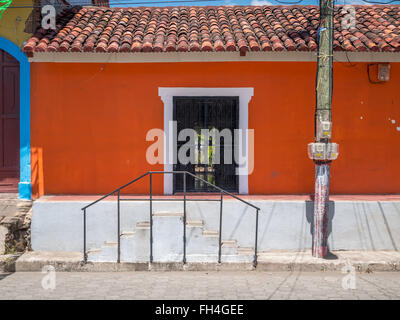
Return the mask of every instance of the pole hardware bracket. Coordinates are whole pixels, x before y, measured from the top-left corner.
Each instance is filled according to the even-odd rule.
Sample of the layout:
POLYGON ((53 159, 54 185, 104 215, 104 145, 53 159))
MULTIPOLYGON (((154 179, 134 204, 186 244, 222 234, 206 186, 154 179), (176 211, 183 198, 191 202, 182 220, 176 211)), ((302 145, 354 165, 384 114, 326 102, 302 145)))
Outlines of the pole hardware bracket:
POLYGON ((318 160, 322 161, 327 160, 329 161, 337 159, 339 152, 339 145, 336 143, 326 143, 316 142, 314 143, 309 143, 308 146, 308 155, 310 159, 314 160, 318 160))
POLYGON ((320 141, 324 139, 329 139, 331 138, 332 130, 332 122, 330 121, 321 121, 318 119, 316 123, 317 130, 316 132, 317 136, 315 140, 320 141))

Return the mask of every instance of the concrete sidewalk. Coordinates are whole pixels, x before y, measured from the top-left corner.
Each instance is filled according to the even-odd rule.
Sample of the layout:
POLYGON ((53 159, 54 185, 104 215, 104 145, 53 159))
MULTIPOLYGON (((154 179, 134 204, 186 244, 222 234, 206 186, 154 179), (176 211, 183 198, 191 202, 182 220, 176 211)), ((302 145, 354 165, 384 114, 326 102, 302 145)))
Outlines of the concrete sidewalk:
MULTIPOLYGON (((226 271, 235 271, 254 270, 252 263, 188 263, 184 265, 181 263, 119 263, 102 262, 82 264, 83 257, 81 252, 38 252, 32 251, 24 253, 20 256, 16 255, 7 257, 7 264, 0 264, 0 271, 18 272, 35 271, 41 271, 44 266, 51 265, 55 267, 56 271, 93 272, 136 271, 226 271)), ((258 264, 255 271, 341 271, 344 266, 353 266, 357 272, 389 271, 400 271, 400 252, 396 251, 342 251, 332 252, 329 256, 324 259, 313 258, 310 251, 300 252, 286 252, 261 252, 258 256, 258 264)))

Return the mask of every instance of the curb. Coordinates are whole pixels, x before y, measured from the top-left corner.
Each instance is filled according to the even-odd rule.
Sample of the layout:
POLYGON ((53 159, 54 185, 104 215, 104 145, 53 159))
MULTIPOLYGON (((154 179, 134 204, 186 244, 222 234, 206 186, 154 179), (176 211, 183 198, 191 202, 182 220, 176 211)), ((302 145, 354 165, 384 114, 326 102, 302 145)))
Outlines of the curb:
POLYGON ((221 263, 199 262, 189 262, 185 264, 181 262, 155 262, 151 263, 145 262, 123 262, 119 263, 111 262, 89 262, 85 264, 83 262, 82 254, 78 252, 36 252, 32 251, 19 255, 9 255, 7 263, 0 259, 0 271, 2 271, 1 266, 8 271, 25 272, 41 272, 43 267, 50 265, 54 267, 56 271, 63 272, 110 272, 153 271, 240 271, 269 272, 291 272, 295 271, 310 272, 344 272, 354 271, 362 273, 365 272, 393 272, 400 271, 400 253, 396 252, 380 253, 379 259, 371 254, 360 258, 360 255, 348 256, 342 256, 334 260, 319 259, 311 257, 306 254, 287 253, 283 254, 279 254, 273 253, 259 257, 259 263, 255 269, 252 263, 244 262, 225 262, 221 263))
POLYGON ((133 263, 123 262, 119 263, 107 262, 87 262, 85 265, 82 261, 70 262, 53 261, 50 260, 46 261, 32 261, 28 262, 24 261, 16 261, 14 271, 19 272, 41 272, 43 267, 50 265, 54 267, 57 272, 123 272, 144 271, 153 272, 184 271, 249 271, 254 270, 253 264, 243 263, 226 263, 222 264, 214 263, 189 263, 185 264, 181 263, 161 263, 155 262, 151 263, 133 263))
POLYGON ((380 272, 393 272, 400 271, 400 262, 368 262, 350 261, 349 263, 345 262, 333 263, 314 263, 314 264, 306 262, 304 263, 299 262, 297 263, 289 263, 263 262, 259 263, 257 267, 257 271, 266 271, 270 272, 275 271, 288 271, 292 272, 296 271, 311 272, 348 272, 347 269, 349 266, 354 268, 354 271, 361 273, 380 272))

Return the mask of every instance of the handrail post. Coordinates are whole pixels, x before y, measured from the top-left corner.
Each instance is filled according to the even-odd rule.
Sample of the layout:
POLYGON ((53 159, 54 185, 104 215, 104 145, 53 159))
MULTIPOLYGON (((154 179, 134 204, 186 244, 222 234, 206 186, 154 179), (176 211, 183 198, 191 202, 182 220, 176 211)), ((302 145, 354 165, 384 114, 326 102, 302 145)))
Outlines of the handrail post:
POLYGON ((85 265, 87 262, 86 244, 86 209, 84 209, 83 220, 83 238, 84 243, 83 244, 83 261, 85 265))
POLYGON ((154 262, 153 261, 153 225, 152 206, 152 173, 151 171, 149 175, 150 177, 150 218, 149 216, 150 220, 150 263, 154 262))
POLYGON ((221 263, 221 259, 222 245, 222 220, 223 202, 223 193, 221 190, 220 195, 221 195, 220 202, 220 209, 219 226, 219 246, 218 259, 218 263, 221 263))
POLYGON ((256 209, 256 222, 255 239, 255 243, 254 260, 253 265, 255 269, 257 266, 257 253, 258 237, 258 221, 259 213, 259 209, 256 209))
MULTIPOLYGON (((183 173, 184 198, 183 227, 183 263, 186 264, 187 252, 186 247, 187 238, 186 240, 187 228, 186 224, 187 222, 187 214, 186 210, 187 202, 187 175, 191 176, 196 179, 198 179, 220 191, 221 196, 220 200, 219 236, 219 240, 218 263, 221 263, 222 249, 222 226, 223 204, 223 197, 224 193, 256 209, 255 251, 254 254, 254 268, 257 264, 258 229, 259 210, 261 209, 229 192, 224 190, 193 174, 187 171, 149 171, 117 189, 89 204, 82 208, 83 212, 83 261, 86 265, 88 259, 87 242, 87 230, 86 223, 87 225, 86 209, 106 198, 118 192, 117 214, 118 230, 118 253, 117 262, 120 263, 121 253, 121 227, 120 204, 121 200, 119 191, 144 177, 144 176, 149 175, 150 181, 150 239, 150 263, 153 263, 153 204, 152 181, 152 173, 175 174, 179 174, 183 173)), ((132 199, 124 199, 128 201, 132 199)))
POLYGON ((183 221, 183 263, 186 264, 186 172, 184 172, 183 175, 183 182, 184 200, 184 204, 183 221))
POLYGON ((118 191, 117 211, 118 236, 118 250, 117 263, 120 263, 121 248, 120 241, 121 236, 120 219, 120 191, 118 191))

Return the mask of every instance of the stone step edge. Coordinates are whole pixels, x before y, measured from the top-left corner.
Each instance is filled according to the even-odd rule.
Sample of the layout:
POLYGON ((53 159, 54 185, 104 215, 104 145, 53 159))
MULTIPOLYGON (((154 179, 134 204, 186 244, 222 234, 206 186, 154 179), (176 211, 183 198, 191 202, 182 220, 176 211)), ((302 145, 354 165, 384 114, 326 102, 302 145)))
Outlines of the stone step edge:
POLYGON ((186 222, 186 226, 189 227, 204 227, 204 223, 203 220, 187 220, 186 222))
POLYGON ((254 250, 253 248, 243 247, 238 247, 237 250, 237 254, 240 255, 254 255, 254 250))
POLYGON ((113 246, 117 246, 118 244, 118 242, 112 241, 105 241, 103 245, 104 246, 108 246, 106 247, 113 246))
MULTIPOLYGON (((188 228, 189 227, 204 227, 204 223, 203 220, 187 220, 186 224, 188 228)), ((137 222, 136 227, 137 228, 143 229, 150 228, 150 222, 148 221, 144 221, 140 222, 137 222)))
POLYGON ((237 246, 237 241, 235 240, 222 240, 221 246, 224 248, 236 248, 237 246))
POLYGON ((137 222, 136 225, 136 229, 150 229, 150 222, 148 221, 139 221, 141 222, 137 222))
MULTIPOLYGON (((204 227, 204 223, 203 220, 187 220, 186 224, 188 228, 189 227, 204 227)), ((147 221, 136 222, 136 228, 141 229, 145 229, 150 228, 150 223, 151 222, 147 221)))
POLYGON ((203 235, 205 237, 219 237, 219 231, 217 230, 203 230, 202 236, 203 235))
POLYGON ((121 236, 122 237, 126 238, 129 237, 133 237, 135 233, 134 231, 122 231, 121 236))
MULTIPOLYGON (((254 255, 254 249, 251 248, 239 247, 237 249, 237 255, 254 255)), ((92 248, 88 249, 87 253, 96 253, 101 251, 101 248, 92 248)), ((116 246, 117 244, 117 242, 107 242, 106 246, 116 246)), ((229 247, 236 247, 236 243, 235 241, 235 246, 232 246, 224 244, 224 241, 222 241, 222 248, 229 247)), ((134 233, 135 232, 131 232, 133 236, 134 233)), ((126 236, 130 236, 132 235, 128 235, 126 236)))
POLYGON ((97 253, 101 252, 101 248, 90 248, 92 249, 88 249, 87 254, 97 253))
POLYGON ((153 213, 153 217, 183 217, 183 212, 177 212, 160 211, 153 213))

